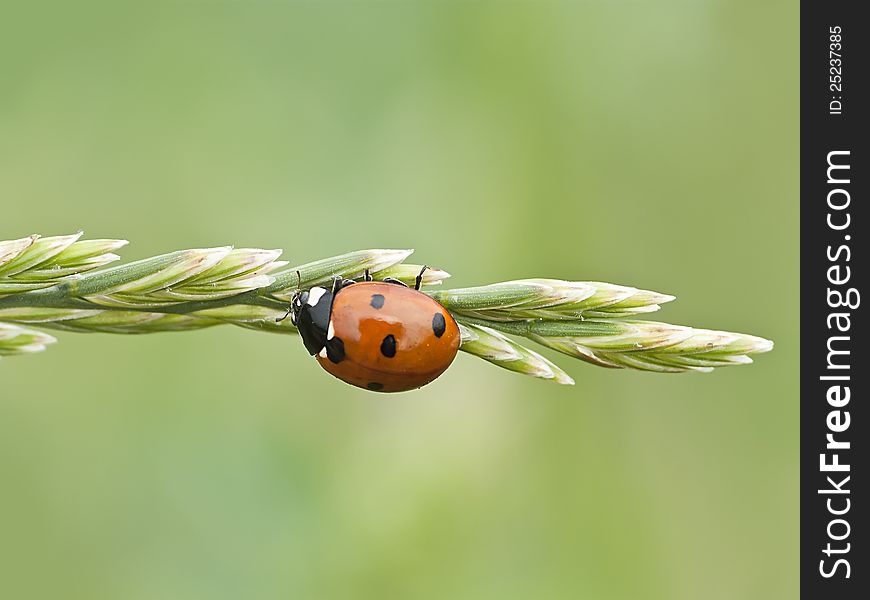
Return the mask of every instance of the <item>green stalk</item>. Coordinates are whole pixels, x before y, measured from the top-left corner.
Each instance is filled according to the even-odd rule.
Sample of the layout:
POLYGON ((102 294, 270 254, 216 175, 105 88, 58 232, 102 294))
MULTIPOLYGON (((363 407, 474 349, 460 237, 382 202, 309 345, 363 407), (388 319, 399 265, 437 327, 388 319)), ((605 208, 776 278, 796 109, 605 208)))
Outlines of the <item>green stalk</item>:
MULTIPOLYGON (((199 329, 225 324, 280 333, 297 333, 288 318, 280 321, 295 291, 329 283, 334 276, 361 280, 367 271, 377 279, 396 278, 412 286, 422 266, 404 263, 412 250, 377 249, 357 251, 293 266, 280 260, 281 250, 222 247, 182 250, 115 266, 106 266, 121 258, 113 252, 128 243, 124 240, 82 240, 81 233, 43 238, 37 235, 0 242, 0 356, 40 351, 55 339, 30 327, 69 331, 135 334, 199 329)), ((709 371, 716 367, 750 363, 749 355, 770 351, 773 342, 754 336, 639 320, 635 317, 657 311, 662 303, 674 300, 673 296, 600 282, 581 282, 546 279, 528 279, 468 288, 425 292, 446 307, 458 321, 463 335, 461 350, 509 370, 567 385, 574 381, 553 362, 508 336, 524 338, 564 354, 600 366, 662 372, 709 371)), ((439 269, 427 269, 422 278, 423 287, 439 286, 450 274, 439 269)))

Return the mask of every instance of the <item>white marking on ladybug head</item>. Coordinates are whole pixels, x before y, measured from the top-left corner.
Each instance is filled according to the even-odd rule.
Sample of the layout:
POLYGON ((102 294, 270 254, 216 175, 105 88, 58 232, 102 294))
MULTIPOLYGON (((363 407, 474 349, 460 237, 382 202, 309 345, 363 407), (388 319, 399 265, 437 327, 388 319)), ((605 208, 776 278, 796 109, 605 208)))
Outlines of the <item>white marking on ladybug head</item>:
POLYGON ((322 358, 327 358, 327 350, 326 346, 324 346, 319 353, 319 356, 322 358))
POLYGON ((309 295, 306 303, 310 306, 315 306, 326 292, 327 290, 322 287, 314 287, 309 291, 309 295))
POLYGON ((328 325, 327 340, 330 340, 334 338, 335 333, 334 328, 333 322, 330 318, 330 320, 328 325))

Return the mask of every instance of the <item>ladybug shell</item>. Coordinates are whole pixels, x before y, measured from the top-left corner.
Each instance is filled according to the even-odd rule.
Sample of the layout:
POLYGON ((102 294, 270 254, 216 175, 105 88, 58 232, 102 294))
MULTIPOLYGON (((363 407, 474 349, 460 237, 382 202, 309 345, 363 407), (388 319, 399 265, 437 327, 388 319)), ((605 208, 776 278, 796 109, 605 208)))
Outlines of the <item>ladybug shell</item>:
POLYGON ((343 348, 343 352, 320 352, 315 356, 322 367, 336 377, 352 385, 374 391, 397 392, 419 388, 435 379, 446 370, 456 356, 460 343, 460 332, 455 320, 442 305, 421 292, 394 284, 379 282, 360 282, 341 289, 333 299, 327 346, 343 348))

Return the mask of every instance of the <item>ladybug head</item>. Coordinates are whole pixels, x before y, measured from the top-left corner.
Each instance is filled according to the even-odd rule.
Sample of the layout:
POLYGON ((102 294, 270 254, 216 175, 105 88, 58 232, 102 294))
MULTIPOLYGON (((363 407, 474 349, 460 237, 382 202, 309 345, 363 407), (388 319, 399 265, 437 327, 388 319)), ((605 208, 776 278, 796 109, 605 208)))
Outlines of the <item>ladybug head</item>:
POLYGON ((298 291, 292 296, 290 311, 291 323, 296 326, 303 340, 304 345, 311 355, 316 354, 325 346, 332 306, 333 294, 330 290, 322 287, 314 287, 307 291, 298 291))
POLYGON ((309 291, 296 291, 293 295, 291 300, 290 313, 291 323, 296 327, 299 316, 304 306, 308 299, 309 295, 309 291))

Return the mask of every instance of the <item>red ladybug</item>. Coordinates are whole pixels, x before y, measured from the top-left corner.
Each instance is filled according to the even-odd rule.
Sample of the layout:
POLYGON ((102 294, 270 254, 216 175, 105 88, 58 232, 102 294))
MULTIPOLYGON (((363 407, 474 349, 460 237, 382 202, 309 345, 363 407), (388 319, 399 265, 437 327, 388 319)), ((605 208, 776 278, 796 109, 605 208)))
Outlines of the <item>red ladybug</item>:
POLYGON ((336 277, 331 288, 317 287, 295 293, 289 311, 292 323, 299 329, 305 347, 330 374, 354 386, 378 392, 399 392, 419 388, 435 379, 448 368, 456 356, 460 343, 460 332, 455 320, 443 306, 419 290, 424 268, 417 278, 413 290, 398 280, 388 278, 381 282, 371 281, 367 272, 364 283, 336 277))

